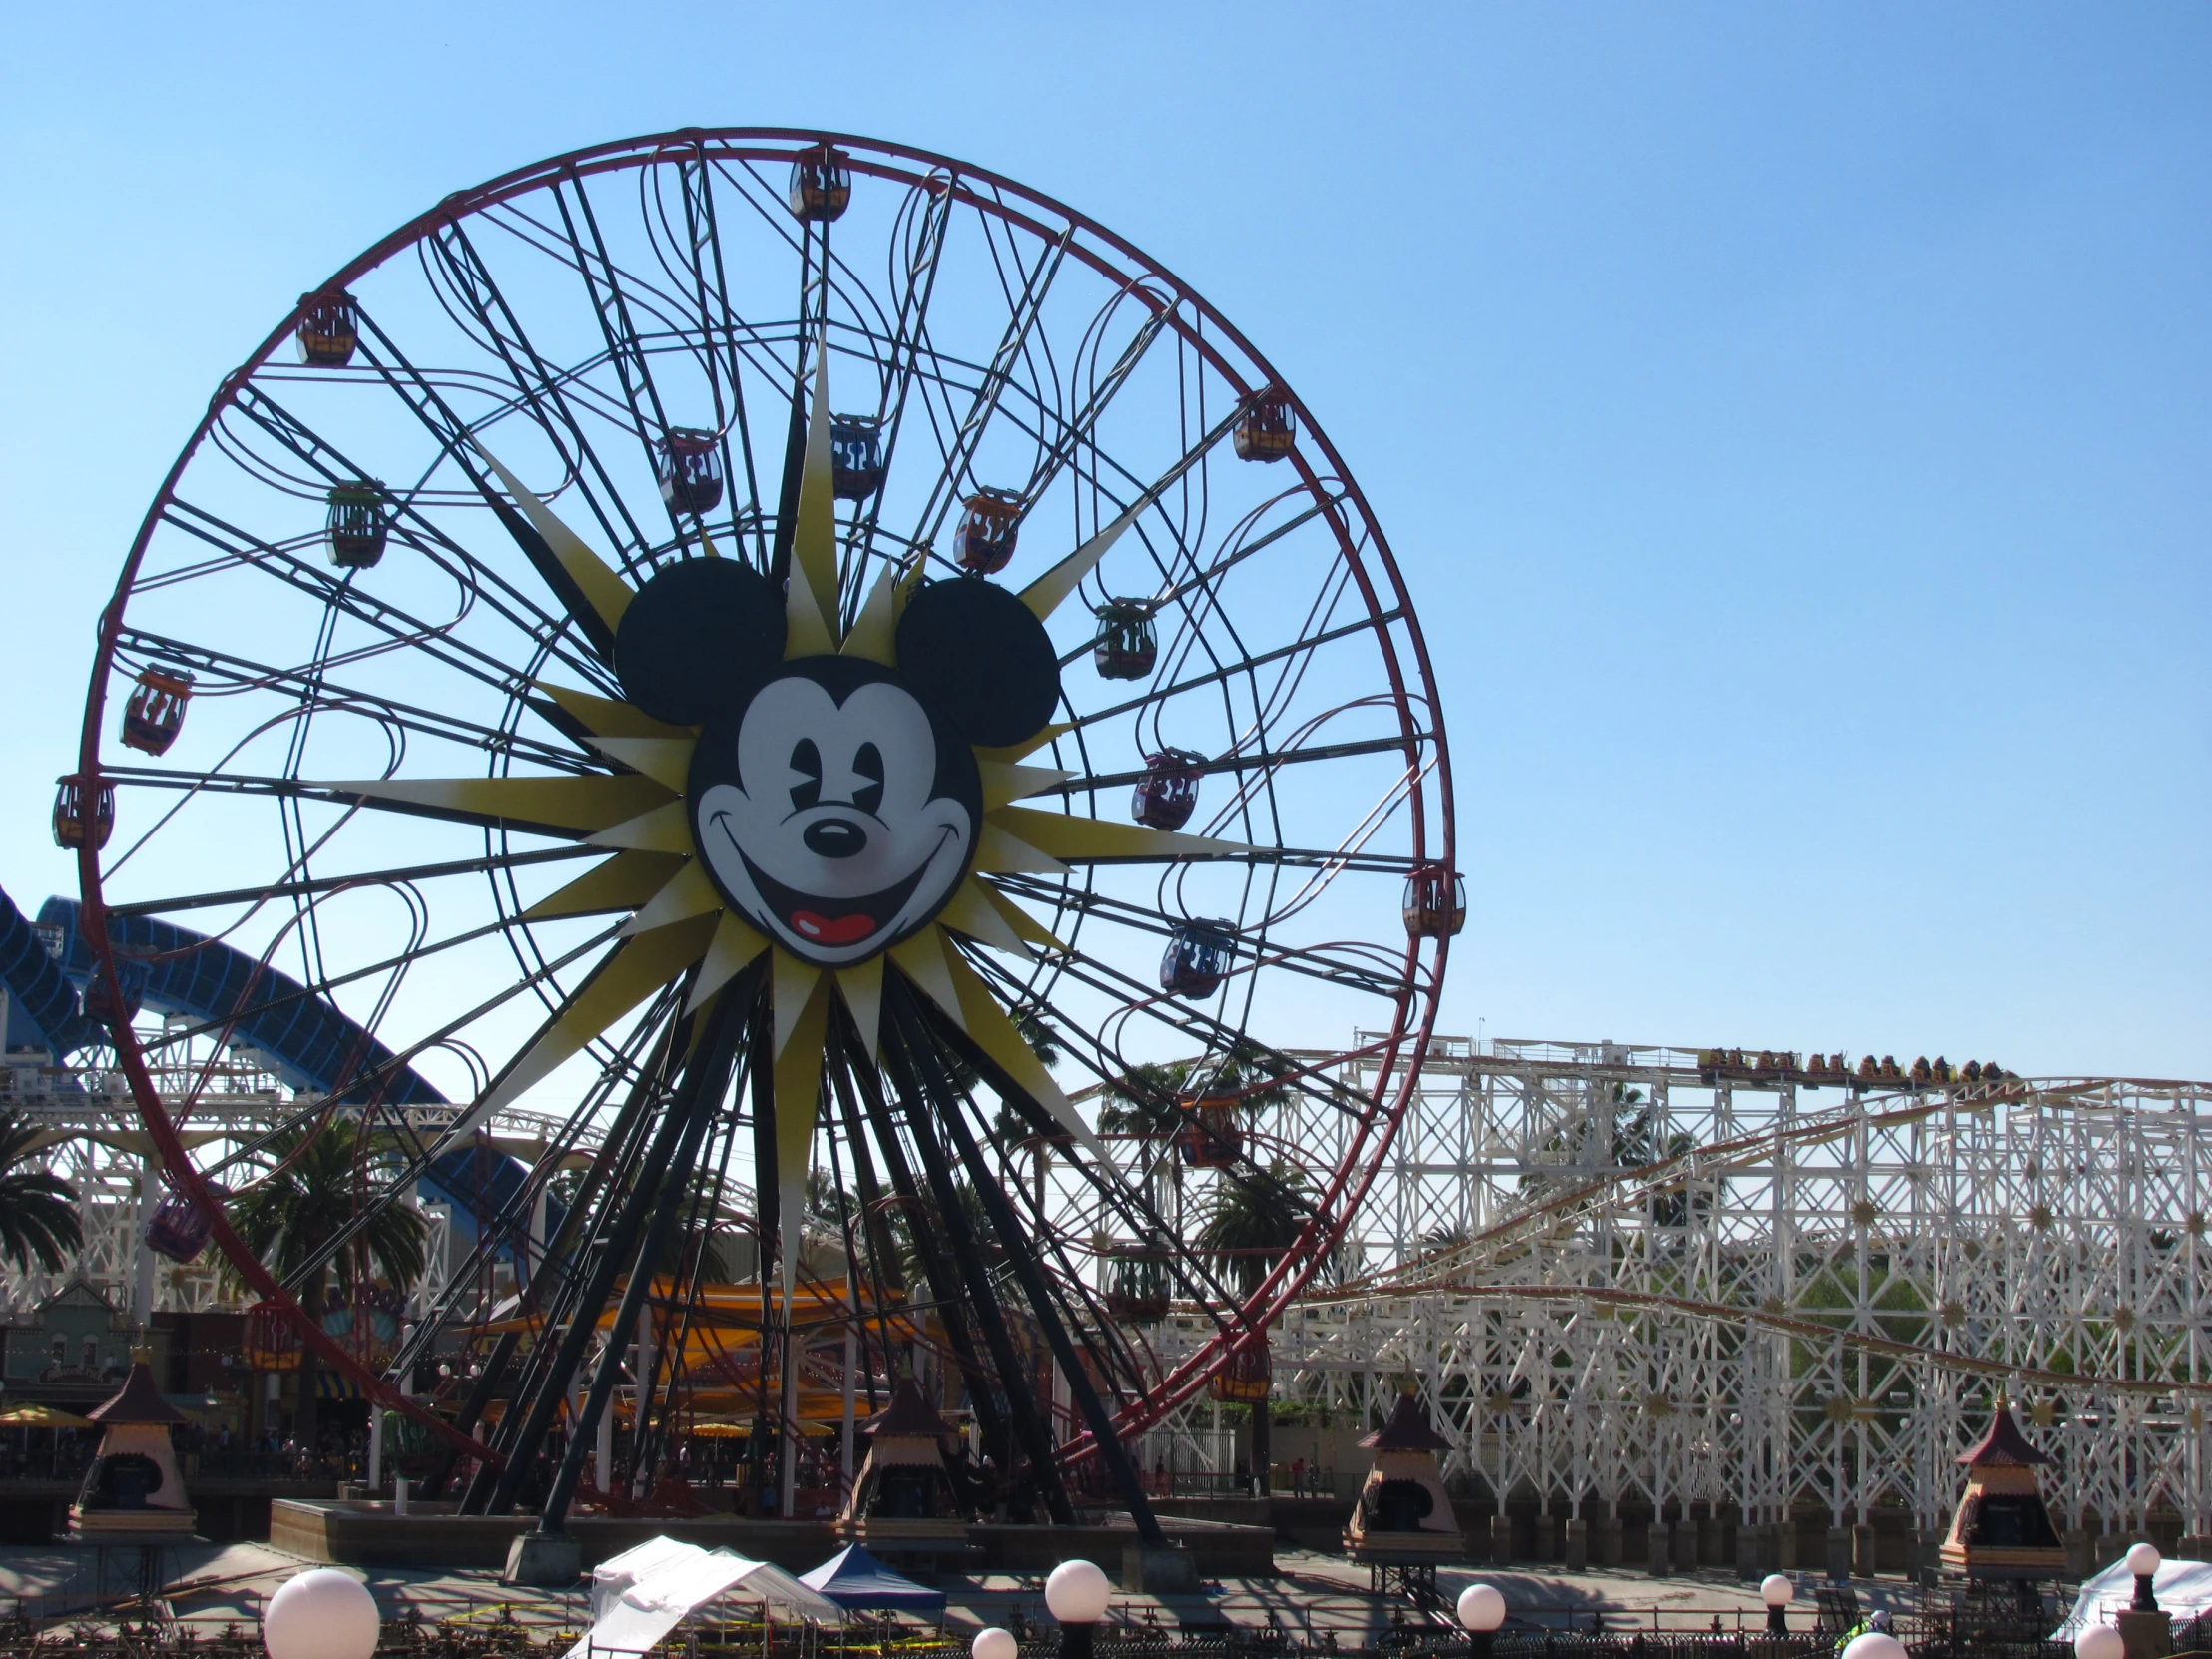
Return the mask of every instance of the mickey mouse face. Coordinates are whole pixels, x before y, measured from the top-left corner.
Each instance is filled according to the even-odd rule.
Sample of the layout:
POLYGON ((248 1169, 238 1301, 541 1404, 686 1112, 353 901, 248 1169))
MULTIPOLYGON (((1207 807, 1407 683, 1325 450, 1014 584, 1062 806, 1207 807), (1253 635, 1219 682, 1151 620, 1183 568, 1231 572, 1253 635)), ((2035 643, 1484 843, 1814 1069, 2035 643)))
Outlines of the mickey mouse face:
POLYGON ((688 790, 696 844, 716 887, 735 909, 792 953, 823 966, 844 965, 874 954, 928 922, 950 897, 969 866, 981 824, 981 788, 974 757, 960 737, 935 719, 899 676, 877 665, 841 656, 799 659, 760 686, 735 714, 710 722, 695 749, 688 790))
POLYGON ((857 963, 921 929, 945 906, 970 868, 982 828, 982 791, 974 746, 1020 745, 1044 727, 1059 698, 1058 664, 1043 626, 1018 598, 975 577, 922 586, 907 600, 895 632, 896 668, 852 654, 785 659, 784 601, 765 577, 736 560, 698 559, 663 569, 640 590, 622 616, 614 663, 632 704, 663 721, 700 727, 685 790, 694 844, 717 891, 732 908, 790 953, 824 968, 857 963))

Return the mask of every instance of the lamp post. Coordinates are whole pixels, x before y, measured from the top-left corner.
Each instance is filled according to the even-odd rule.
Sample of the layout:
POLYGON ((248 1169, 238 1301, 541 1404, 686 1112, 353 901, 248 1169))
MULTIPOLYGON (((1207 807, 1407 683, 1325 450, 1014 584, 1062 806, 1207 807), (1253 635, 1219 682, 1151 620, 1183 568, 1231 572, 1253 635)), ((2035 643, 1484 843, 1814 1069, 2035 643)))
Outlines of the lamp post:
POLYGON ((1111 1584, 1100 1567, 1086 1560, 1077 1559, 1061 1563, 1048 1576, 1044 1595, 1049 1613, 1062 1625, 1061 1659, 1092 1659, 1094 1629, 1106 1613, 1111 1594, 1111 1584))
POLYGON ((987 1627, 978 1632, 971 1644, 971 1659, 1019 1659, 1019 1644, 1017 1638, 1008 1630, 998 1627, 987 1627))
POLYGON ((2134 1595, 2130 1610, 2137 1612, 2158 1612, 2159 1608, 2154 1592, 2155 1574, 2162 1561, 2162 1556, 2155 1546, 2147 1542, 2136 1542, 2126 1551, 2125 1560, 2128 1571, 2134 1576, 2134 1595))
POLYGON ((1788 1630, 1785 1608, 1794 1597, 1794 1583, 1786 1574, 1772 1572, 1763 1579, 1760 1586, 1760 1595, 1767 1609, 1766 1633, 1771 1636, 1787 1636, 1788 1630))
POLYGON ((2125 1648, 2124 1638, 2116 1628, 2110 1625, 2084 1626, 2075 1638, 2072 1646, 2077 1659, 2123 1659, 2125 1648))
POLYGON ((1494 1633, 1503 1623, 1508 1608, 1502 1594, 1494 1585, 1478 1581, 1467 1586, 1457 1598, 1456 1611, 1461 1625, 1469 1632, 1472 1659, 1488 1659, 1492 1646, 1494 1633))

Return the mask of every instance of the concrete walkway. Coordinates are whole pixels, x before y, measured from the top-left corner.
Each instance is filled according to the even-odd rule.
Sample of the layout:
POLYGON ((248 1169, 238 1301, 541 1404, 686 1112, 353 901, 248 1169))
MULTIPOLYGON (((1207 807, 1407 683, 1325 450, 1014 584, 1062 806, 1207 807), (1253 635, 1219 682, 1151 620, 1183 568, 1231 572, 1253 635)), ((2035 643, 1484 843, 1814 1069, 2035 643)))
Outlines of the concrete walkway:
MULTIPOLYGON (((1370 1595, 1367 1570, 1336 1555, 1288 1549, 1277 1552, 1278 1576, 1221 1580, 1200 1597, 1161 1597, 1115 1592, 1108 1622, 1174 1628, 1226 1624, 1257 1631, 1276 1623, 1297 1639, 1332 1632, 1344 1645, 1368 1645, 1398 1616, 1420 1618, 1401 1598, 1370 1595)), ((1765 1615, 1755 1587, 1718 1571, 1658 1578, 1623 1571, 1554 1572, 1531 1568, 1481 1569, 1439 1568, 1438 1585, 1448 1599, 1478 1577, 1503 1591, 1513 1620, 1559 1628, 1588 1626, 1595 1615, 1619 1633, 1660 1620, 1668 1630, 1708 1629, 1716 1616, 1725 1632, 1762 1629, 1765 1615)), ((506 1587, 488 1570, 431 1571, 347 1568, 369 1585, 386 1620, 514 1622, 542 1643, 580 1631, 588 1616, 585 1588, 562 1592, 506 1587)), ((284 1580, 316 1564, 258 1543, 172 1547, 165 1565, 176 1615, 210 1633, 225 1623, 257 1624, 265 1601, 284 1580)), ((56 1546, 0 1549, 0 1603, 20 1597, 33 1617, 54 1618, 88 1609, 92 1590, 92 1551, 56 1546)), ((1048 1624, 1040 1575, 946 1576, 949 1625, 959 1631, 1020 1622, 1035 1630, 1048 1624)), ((1903 1578, 1854 1581, 1862 1607, 1903 1604, 1912 1593, 1903 1578)), ((1794 1628, 1811 1629, 1813 1576, 1804 1575, 1790 1618, 1794 1628)), ((110 1592, 121 1590, 135 1562, 124 1558, 111 1565, 110 1592)))

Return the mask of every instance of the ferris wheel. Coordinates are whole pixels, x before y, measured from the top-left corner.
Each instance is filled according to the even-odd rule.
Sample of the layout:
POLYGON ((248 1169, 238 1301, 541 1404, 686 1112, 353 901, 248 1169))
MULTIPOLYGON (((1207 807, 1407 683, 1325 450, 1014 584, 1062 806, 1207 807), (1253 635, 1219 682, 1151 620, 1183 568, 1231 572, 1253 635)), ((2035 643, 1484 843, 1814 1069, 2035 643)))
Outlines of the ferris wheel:
MULTIPOLYGON (((789 1403, 800 1301, 856 1332, 870 1386, 926 1347, 961 1385, 986 1445, 1064 1511, 1066 1470, 1094 1459, 1134 1494, 1123 1441, 1229 1369, 1263 1367, 1268 1322, 1326 1263, 1407 1105, 1463 910, 1441 713, 1409 595, 1359 490, 1291 388, 1212 306, 1128 243, 1049 199, 962 162, 815 131, 678 132, 561 156, 448 198, 319 284, 222 387, 154 500, 102 619, 77 771, 62 781, 54 821, 82 868, 75 941, 182 1214, 328 1366, 479 1461, 470 1505, 509 1507, 552 1435, 607 1408, 640 1313, 706 1324, 713 1274, 640 1272, 700 1215, 738 1216, 757 1241, 758 1378, 789 1403), (289 1083, 289 1126, 371 1125, 382 1161, 326 1252, 343 1252, 421 1180, 445 1179, 523 1113, 547 1125, 536 1150, 472 1192, 471 1255, 393 1353, 370 1355, 297 1308, 311 1264, 279 1281, 239 1241, 224 1204, 255 1149, 193 1136, 149 1070, 213 1040, 265 1056, 289 1083), (1253 1190, 1293 1209, 1290 1233, 1249 1270, 1196 1242, 1196 1218, 1253 1190), (1262 1090, 1330 1118, 1329 1157, 1244 1134, 1241 1107, 1262 1090), (463 1345, 475 1384, 442 1410, 396 1386, 418 1359, 463 1345), (1169 1302, 1202 1317, 1205 1341, 1164 1362, 1143 1335, 1169 1302), (1139 1127, 1103 1135, 1079 1100, 1107 1089, 1139 1127)), ((676 1358, 634 1386, 637 1444, 688 1395, 676 1358)))

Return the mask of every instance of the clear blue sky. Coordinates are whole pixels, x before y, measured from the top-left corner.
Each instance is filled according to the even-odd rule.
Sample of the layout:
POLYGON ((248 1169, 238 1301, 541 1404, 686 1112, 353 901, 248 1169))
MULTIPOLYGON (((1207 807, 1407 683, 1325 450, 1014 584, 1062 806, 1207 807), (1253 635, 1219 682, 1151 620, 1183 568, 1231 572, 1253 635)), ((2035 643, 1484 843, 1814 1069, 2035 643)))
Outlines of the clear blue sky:
POLYGON ((1881 4, 1327 6, 731 6, 14 7, 0 58, 0 537, 10 693, 0 882, 29 904, 73 878, 44 828, 52 777, 70 762, 94 619, 145 504, 216 383, 326 272, 445 193, 564 148, 684 125, 817 124, 940 149, 1057 195, 1134 240, 1235 317, 1328 425, 1396 545, 1441 664, 1474 914, 1453 966, 1446 1026, 1498 1034, 1994 1056, 2015 1069, 2212 1077, 2207 653, 2212 474, 2212 7, 1881 4))

